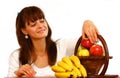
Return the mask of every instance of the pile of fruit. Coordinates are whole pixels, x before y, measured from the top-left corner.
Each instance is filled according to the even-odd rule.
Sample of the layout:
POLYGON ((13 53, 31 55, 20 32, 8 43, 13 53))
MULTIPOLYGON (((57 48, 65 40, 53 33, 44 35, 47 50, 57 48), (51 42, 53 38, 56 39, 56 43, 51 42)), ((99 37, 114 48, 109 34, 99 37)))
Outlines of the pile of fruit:
POLYGON ((67 56, 63 57, 61 61, 57 62, 57 65, 54 65, 51 67, 54 72, 55 72, 55 76, 58 78, 80 78, 81 77, 86 78, 87 76, 87 72, 85 68, 81 63, 78 57, 74 55, 68 57, 67 56))
POLYGON ((91 43, 89 39, 87 38, 83 39, 82 39, 80 44, 78 48, 77 55, 78 56, 103 56, 103 54, 104 54, 102 45, 98 44, 97 45, 97 41, 96 43, 91 43))

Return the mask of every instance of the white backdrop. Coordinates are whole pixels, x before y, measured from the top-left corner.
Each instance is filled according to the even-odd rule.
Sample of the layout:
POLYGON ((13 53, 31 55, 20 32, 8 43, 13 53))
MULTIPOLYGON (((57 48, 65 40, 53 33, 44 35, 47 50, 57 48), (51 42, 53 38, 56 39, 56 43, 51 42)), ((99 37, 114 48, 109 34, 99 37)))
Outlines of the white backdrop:
POLYGON ((120 31, 118 27, 120 26, 119 20, 120 18, 120 8, 119 0, 32 0, 34 1, 26 0, 3 0, 1 1, 0 2, 0 46, 0 76, 1 78, 6 76, 8 71, 8 58, 11 52, 18 48, 19 46, 16 38, 15 29, 15 21, 17 14, 23 7, 31 5, 35 5, 40 7, 44 12, 46 16, 46 18, 51 27, 53 31, 53 36, 52 34, 53 39, 64 38, 70 38, 79 37, 81 34, 82 25, 84 20, 89 19, 93 21, 99 30, 101 34, 105 39, 107 43, 110 55, 114 57, 110 61, 109 66, 106 73, 109 74, 119 74, 120 76, 120 59, 119 55, 120 49, 119 51, 120 43, 120 37, 118 34, 120 31))

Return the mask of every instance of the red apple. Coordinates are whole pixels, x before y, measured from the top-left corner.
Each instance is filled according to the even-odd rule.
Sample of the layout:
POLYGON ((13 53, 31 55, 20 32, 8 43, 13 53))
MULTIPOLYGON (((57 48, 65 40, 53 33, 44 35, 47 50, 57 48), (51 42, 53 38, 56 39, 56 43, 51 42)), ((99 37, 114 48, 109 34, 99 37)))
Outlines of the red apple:
POLYGON ((103 50, 102 46, 98 44, 94 44, 94 45, 90 47, 90 54, 94 56, 102 56, 103 54, 103 50))
POLYGON ((81 40, 81 46, 85 47, 83 48, 88 48, 88 49, 94 44, 92 43, 91 42, 88 38, 85 38, 81 40))

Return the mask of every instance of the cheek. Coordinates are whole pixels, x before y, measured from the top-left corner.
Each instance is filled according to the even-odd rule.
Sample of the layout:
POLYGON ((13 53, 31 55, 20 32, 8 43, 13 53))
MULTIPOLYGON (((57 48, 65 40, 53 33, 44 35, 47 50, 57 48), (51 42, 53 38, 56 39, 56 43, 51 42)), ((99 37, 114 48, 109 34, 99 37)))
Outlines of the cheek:
POLYGON ((47 25, 45 25, 46 32, 48 33, 49 29, 47 25))
POLYGON ((29 35, 33 35, 35 33, 35 29, 29 29, 28 32, 29 35))
POLYGON ((48 34, 48 30, 49 31, 47 27, 44 33, 47 37, 48 34))

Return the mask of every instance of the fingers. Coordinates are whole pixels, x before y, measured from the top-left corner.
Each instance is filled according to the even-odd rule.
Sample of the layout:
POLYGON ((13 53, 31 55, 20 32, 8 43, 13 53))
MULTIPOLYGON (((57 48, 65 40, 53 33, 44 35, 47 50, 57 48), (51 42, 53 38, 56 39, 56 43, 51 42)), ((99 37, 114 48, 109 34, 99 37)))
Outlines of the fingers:
POLYGON ((91 41, 94 43, 98 41, 98 35, 100 35, 100 34, 97 28, 94 26, 93 30, 92 28, 91 37, 91 41))
POLYGON ((85 38, 85 34, 83 30, 82 32, 82 38, 84 39, 85 38))
POLYGON ((92 21, 88 20, 84 22, 82 30, 82 38, 85 38, 87 36, 90 40, 93 44, 94 43, 98 41, 98 39, 97 35, 100 34, 98 30, 95 25, 94 25, 92 21))
POLYGON ((35 73, 35 72, 32 67, 28 64, 24 65, 26 66, 26 70, 30 73, 34 75, 35 73))
POLYGON ((25 75, 27 77, 31 77, 29 78, 34 77, 35 73, 35 72, 31 66, 27 64, 23 65, 21 67, 17 72, 18 76, 22 77, 20 76, 25 75))
POLYGON ((98 41, 96 30, 92 29, 87 32, 86 33, 91 42, 94 43, 98 41))
POLYGON ((31 66, 30 67, 27 63, 26 65, 23 66, 25 66, 23 70, 25 75, 29 77, 33 77, 34 75, 34 71, 31 66))
POLYGON ((94 38, 92 37, 94 37, 92 32, 88 31, 85 32, 84 31, 82 36, 84 36, 81 38, 86 38, 86 34, 88 39, 89 38, 92 43, 94 43, 94 38))

